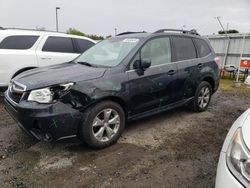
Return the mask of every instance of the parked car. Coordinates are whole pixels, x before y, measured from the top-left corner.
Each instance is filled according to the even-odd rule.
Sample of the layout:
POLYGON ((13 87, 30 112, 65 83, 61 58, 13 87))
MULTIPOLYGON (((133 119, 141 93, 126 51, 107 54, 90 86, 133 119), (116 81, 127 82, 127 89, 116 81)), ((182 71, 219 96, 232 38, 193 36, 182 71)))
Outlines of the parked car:
POLYGON ((221 151, 218 165, 217 169, 216 182, 216 188, 237 188, 250 187, 250 125, 250 108, 242 114, 234 123, 228 133, 225 140, 221 151))
POLYGON ((173 108, 188 104, 195 112, 201 112, 207 110, 212 94, 217 90, 219 83, 219 71, 218 66, 219 60, 216 56, 207 39, 200 36, 195 32, 178 30, 160 30, 154 33, 123 33, 113 38, 104 40, 88 50, 71 62, 33 70, 20 74, 12 80, 8 90, 5 94, 5 102, 7 110, 24 130, 40 140, 58 140, 76 137, 81 138, 85 143, 94 148, 102 148, 115 143, 121 135, 125 126, 125 122, 151 115, 173 108))
POLYGON ((245 82, 244 82, 247 87, 250 88, 250 75, 246 78, 245 82))
POLYGON ((70 61, 74 59, 89 48, 93 46, 96 42, 89 38, 61 33, 55 32, 51 32, 31 30, 9 29, 0 29, 0 93, 6 90, 9 84, 10 80, 19 74, 23 72, 34 68, 52 65, 70 61))

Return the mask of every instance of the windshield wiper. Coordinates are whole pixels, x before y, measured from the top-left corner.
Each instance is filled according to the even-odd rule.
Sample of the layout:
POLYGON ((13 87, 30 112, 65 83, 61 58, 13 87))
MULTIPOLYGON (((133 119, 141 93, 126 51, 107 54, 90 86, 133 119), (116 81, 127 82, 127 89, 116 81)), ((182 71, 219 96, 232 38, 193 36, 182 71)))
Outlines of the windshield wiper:
POLYGON ((87 62, 77 62, 77 63, 91 67, 95 67, 95 66, 87 62))

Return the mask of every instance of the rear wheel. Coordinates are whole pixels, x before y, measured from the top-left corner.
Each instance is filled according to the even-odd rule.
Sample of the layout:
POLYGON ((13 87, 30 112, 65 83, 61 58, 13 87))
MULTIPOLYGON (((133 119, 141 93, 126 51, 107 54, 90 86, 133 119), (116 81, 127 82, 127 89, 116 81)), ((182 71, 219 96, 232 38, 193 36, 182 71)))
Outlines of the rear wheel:
POLYGON ((118 104, 111 101, 104 101, 93 106, 86 110, 82 123, 81 128, 81 133, 83 141, 88 145, 93 148, 103 148, 111 145, 117 142, 123 131, 125 126, 125 117, 123 109, 118 104))
POLYGON ((212 94, 212 89, 210 83, 209 83, 205 81, 201 82, 196 91, 194 99, 190 104, 191 109, 195 111, 196 112, 202 112, 206 110, 210 102, 212 94))

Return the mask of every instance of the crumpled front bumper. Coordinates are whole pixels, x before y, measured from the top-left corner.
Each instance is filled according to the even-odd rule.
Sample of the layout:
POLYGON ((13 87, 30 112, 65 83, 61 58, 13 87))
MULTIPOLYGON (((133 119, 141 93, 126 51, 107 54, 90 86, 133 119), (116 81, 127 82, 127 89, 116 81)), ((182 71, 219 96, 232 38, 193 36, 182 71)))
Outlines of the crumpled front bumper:
POLYGON ((40 104, 33 102, 22 101, 18 104, 12 101, 5 93, 5 108, 7 112, 11 115, 14 120, 18 122, 19 127, 23 129, 25 132, 39 140, 54 141, 65 139, 73 138, 77 137, 79 125, 82 117, 82 113, 75 109, 74 109, 69 105, 63 103, 59 101, 55 103, 51 104, 40 104))

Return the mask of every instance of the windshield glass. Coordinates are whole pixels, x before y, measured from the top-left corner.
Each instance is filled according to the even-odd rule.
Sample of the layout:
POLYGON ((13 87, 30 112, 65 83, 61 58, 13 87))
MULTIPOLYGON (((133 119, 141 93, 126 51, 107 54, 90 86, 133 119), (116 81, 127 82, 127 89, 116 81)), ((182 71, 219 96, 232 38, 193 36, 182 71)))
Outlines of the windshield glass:
POLYGON ((108 39, 101 42, 97 44, 85 52, 76 59, 75 60, 76 63, 80 63, 85 64, 87 63, 94 66, 103 66, 112 67, 118 65, 127 55, 135 46, 139 41, 139 39, 131 38, 124 39, 124 38, 116 38, 112 39, 108 39))

